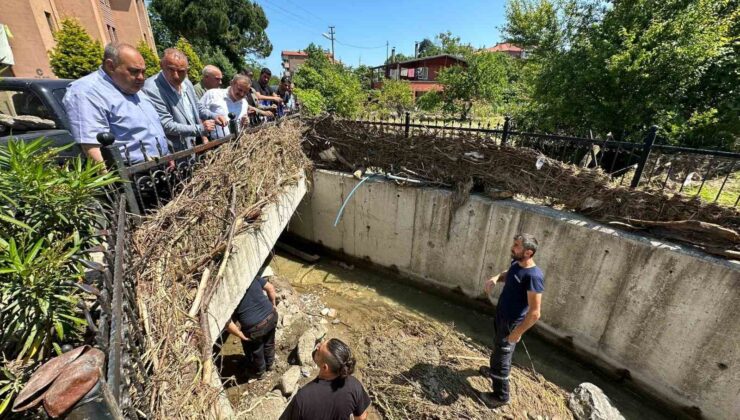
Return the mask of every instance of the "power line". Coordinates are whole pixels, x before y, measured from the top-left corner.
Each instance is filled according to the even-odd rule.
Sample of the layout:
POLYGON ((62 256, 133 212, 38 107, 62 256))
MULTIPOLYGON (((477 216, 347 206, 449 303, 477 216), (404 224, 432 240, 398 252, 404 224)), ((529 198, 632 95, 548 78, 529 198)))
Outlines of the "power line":
POLYGON ((361 46, 345 43, 338 40, 336 40, 337 43, 344 46, 353 48, 369 50, 376 49, 378 49, 386 47, 386 44, 385 44, 378 46, 369 47, 365 46, 361 46))
POLYGON ((278 9, 283 12, 286 17, 288 16, 292 17, 294 22, 298 23, 306 27, 309 27, 307 23, 305 22, 304 17, 294 13, 291 11, 271 2, 264 0, 265 2, 264 4, 278 9))
POLYGON ((318 21, 323 25, 328 26, 328 22, 326 21, 309 10, 294 2, 290 0, 286 0, 287 2, 292 4, 294 8, 295 7, 302 10, 312 17, 318 21))

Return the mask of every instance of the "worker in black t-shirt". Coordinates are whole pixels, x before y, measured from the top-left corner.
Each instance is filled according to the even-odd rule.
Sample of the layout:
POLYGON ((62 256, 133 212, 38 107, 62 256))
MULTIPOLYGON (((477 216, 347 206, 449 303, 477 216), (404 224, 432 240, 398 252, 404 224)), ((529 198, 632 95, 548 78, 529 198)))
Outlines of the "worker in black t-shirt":
POLYGON ((269 84, 272 75, 270 69, 266 68, 262 68, 259 79, 253 85, 254 90, 255 88, 257 98, 261 105, 265 106, 270 105, 279 105, 283 103, 283 99, 278 96, 269 84))
POLYGON ((318 376, 299 390, 281 416, 279 420, 348 420, 352 414, 356 420, 366 420, 371 401, 369 396, 359 381, 352 376, 356 362, 349 347, 337 338, 318 343, 312 357, 319 368, 318 376))
POLYGON ((268 280, 268 276, 273 274, 268 266, 263 273, 255 278, 240 302, 231 319, 239 322, 239 328, 232 321, 227 327, 228 331, 238 336, 242 341, 242 345, 247 362, 247 368, 250 373, 258 378, 262 377, 266 371, 272 371, 275 357, 275 333, 278 317, 276 306, 276 289, 268 280))

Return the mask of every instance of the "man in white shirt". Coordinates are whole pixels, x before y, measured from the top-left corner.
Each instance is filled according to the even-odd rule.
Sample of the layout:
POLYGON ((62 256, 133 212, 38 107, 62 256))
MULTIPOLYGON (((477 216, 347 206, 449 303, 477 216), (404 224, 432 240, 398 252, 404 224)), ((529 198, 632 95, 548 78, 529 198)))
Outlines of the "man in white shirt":
MULTIPOLYGON (((246 100, 246 95, 250 93, 251 81, 247 76, 240 74, 236 74, 232 79, 229 87, 225 89, 211 89, 207 91, 199 101, 208 111, 218 115, 228 117, 228 113, 233 113, 241 126, 245 126, 249 125, 249 118, 254 114, 272 116, 271 113, 257 109, 249 105, 246 100)), ((217 137, 221 137, 231 134, 228 125, 223 127, 216 127, 217 137)))

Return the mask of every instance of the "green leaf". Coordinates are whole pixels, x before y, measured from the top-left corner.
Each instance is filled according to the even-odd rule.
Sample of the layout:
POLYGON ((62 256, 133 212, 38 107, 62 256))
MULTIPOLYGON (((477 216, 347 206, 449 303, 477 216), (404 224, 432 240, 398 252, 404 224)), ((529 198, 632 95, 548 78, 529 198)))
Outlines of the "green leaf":
POLYGON ((87 324, 86 320, 76 317, 66 314, 59 314, 59 316, 65 319, 69 320, 78 325, 84 326, 88 325, 87 324))
POLYGON ((10 392, 4 399, 0 405, 0 415, 1 415, 6 411, 9 406, 15 395, 15 392, 10 392))
POLYGON ((2 220, 20 227, 27 230, 32 231, 34 230, 28 225, 22 222, 4 214, 0 213, 0 220, 2 220))

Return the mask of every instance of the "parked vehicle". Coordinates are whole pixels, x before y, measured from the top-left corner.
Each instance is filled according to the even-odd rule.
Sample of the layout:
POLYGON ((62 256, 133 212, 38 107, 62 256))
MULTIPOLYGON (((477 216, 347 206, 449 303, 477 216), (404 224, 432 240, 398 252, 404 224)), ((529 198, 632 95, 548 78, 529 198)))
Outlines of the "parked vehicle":
POLYGON ((11 128, 0 125, 0 145, 7 144, 9 138, 24 139, 33 139, 44 137, 52 141, 52 147, 60 147, 71 143, 75 145, 63 151, 63 156, 76 156, 82 151, 74 141, 69 129, 69 120, 62 104, 62 100, 66 92, 67 87, 72 80, 64 79, 35 79, 13 78, 0 78, 0 116, 16 117, 21 116, 32 116, 53 121, 53 128, 33 129, 11 128))

